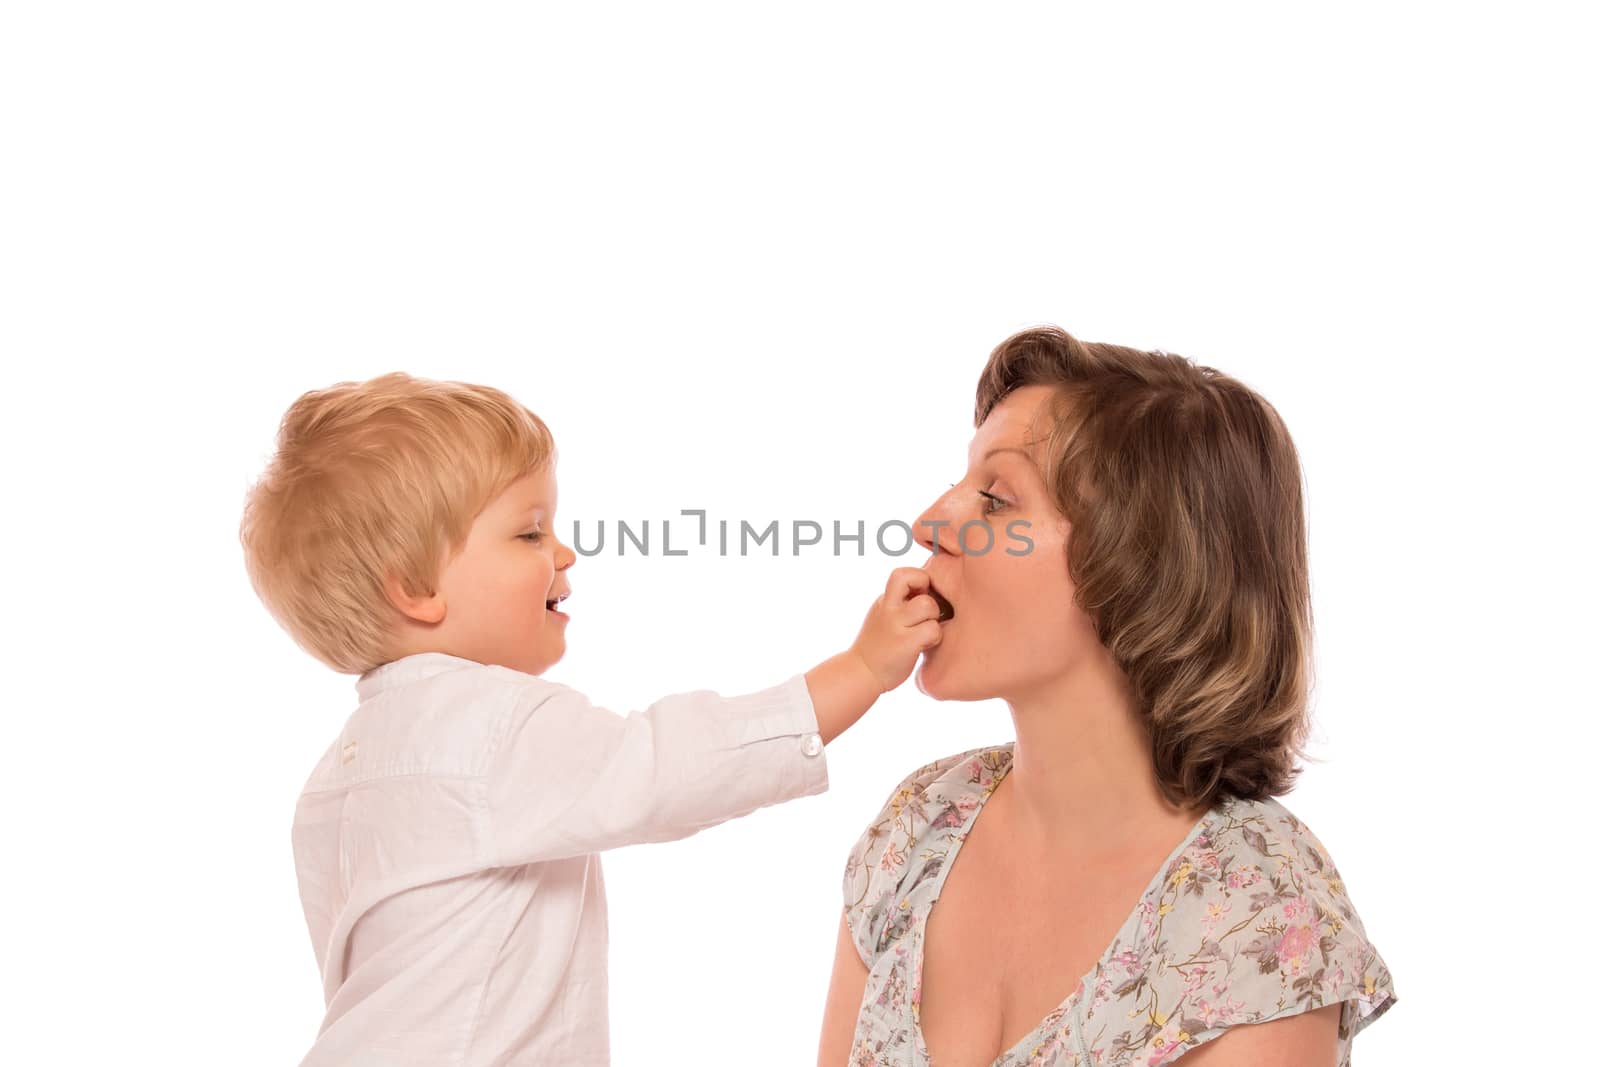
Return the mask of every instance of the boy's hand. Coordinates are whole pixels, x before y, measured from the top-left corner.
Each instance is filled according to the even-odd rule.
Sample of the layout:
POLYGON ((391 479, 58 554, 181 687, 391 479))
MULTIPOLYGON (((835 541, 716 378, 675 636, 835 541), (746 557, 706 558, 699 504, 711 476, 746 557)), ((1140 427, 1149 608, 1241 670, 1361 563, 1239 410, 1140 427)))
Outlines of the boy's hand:
POLYGON ((942 636, 939 622, 940 606, 928 591, 931 585, 928 573, 920 568, 904 567, 892 571, 883 594, 874 602, 850 651, 862 659, 885 693, 899 686, 908 678, 920 654, 925 650, 938 644, 942 636))
POLYGON ((806 673, 806 683, 812 699, 822 740, 827 744, 855 722, 885 693, 906 681, 921 651, 940 642, 939 605, 927 591, 931 588, 926 572, 917 568, 901 568, 892 572, 883 595, 874 602, 853 645, 846 651, 837 654, 806 673))

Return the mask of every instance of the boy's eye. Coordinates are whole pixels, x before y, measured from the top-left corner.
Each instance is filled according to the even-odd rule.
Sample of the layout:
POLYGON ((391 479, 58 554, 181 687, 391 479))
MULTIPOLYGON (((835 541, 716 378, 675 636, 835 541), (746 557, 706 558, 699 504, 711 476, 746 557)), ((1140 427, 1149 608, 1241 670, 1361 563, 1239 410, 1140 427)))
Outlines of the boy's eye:
POLYGON ((537 543, 543 536, 543 531, 534 531, 518 536, 522 539, 530 541, 530 543, 537 543))

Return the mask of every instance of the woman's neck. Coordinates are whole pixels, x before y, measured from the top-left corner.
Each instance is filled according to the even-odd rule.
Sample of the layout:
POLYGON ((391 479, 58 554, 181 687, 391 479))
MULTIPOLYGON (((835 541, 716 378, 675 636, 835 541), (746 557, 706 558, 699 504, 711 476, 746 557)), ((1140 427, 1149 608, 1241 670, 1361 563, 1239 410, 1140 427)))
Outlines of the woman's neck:
POLYGON ((1008 700, 1016 731, 1013 764, 1002 783, 1010 793, 1007 805, 1012 832, 1024 848, 1085 858, 1122 851, 1129 842, 1182 834, 1200 818, 1200 809, 1171 804, 1157 785, 1148 736, 1125 676, 1107 654, 1031 693, 1008 700))

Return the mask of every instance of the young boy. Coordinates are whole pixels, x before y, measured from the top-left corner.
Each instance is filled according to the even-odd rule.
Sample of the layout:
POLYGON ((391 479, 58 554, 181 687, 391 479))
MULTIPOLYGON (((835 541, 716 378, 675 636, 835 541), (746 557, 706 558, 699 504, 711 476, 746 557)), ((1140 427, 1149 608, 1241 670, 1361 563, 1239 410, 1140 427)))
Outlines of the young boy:
POLYGON ((608 1060, 606 913, 599 852, 619 846, 677 839, 764 806, 822 792, 828 785, 823 747, 908 676, 920 652, 939 641, 939 609, 920 569, 895 569, 851 648, 764 691, 729 698, 704 690, 668 696, 625 718, 595 706, 575 690, 538 677, 564 654, 572 551, 554 535, 556 448, 544 422, 498 389, 392 374, 304 394, 283 417, 275 454, 247 498, 240 533, 251 584, 274 617, 303 648, 336 671, 357 675, 358 706, 311 775, 297 804, 292 840, 302 903, 323 979, 327 1013, 304 1065, 606 1064, 608 1060))

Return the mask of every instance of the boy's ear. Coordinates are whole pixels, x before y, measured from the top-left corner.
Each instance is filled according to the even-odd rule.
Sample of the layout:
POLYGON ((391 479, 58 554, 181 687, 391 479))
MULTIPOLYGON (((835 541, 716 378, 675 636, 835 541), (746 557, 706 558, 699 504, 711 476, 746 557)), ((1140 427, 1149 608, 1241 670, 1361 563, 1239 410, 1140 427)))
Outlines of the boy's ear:
POLYGON ((391 573, 385 576, 384 589, 389 600, 401 613, 417 622, 427 624, 436 624, 442 621, 445 615, 445 605, 443 597, 437 592, 421 595, 410 594, 404 589, 396 576, 391 573))

